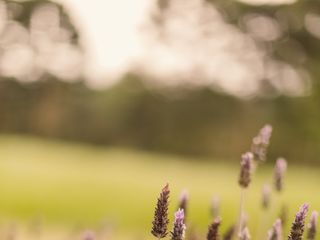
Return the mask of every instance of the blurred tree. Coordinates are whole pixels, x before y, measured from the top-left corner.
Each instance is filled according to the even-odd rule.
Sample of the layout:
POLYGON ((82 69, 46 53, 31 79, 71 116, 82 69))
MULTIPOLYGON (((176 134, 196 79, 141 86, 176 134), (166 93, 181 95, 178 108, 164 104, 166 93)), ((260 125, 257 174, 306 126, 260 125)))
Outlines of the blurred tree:
MULTIPOLYGON (((48 1, 5 2, 7 21, 1 33, 0 60, 2 58, 0 88, 0 131, 8 133, 23 133, 102 144, 136 147, 147 150, 207 156, 223 159, 234 159, 249 148, 251 139, 265 122, 273 124, 275 128, 271 146, 270 157, 274 158, 280 155, 286 157, 291 161, 304 161, 317 163, 320 150, 320 114, 319 107, 320 101, 319 64, 320 56, 319 33, 313 25, 319 21, 320 5, 317 1, 298 1, 292 5, 269 6, 254 6, 234 1, 216 0, 211 1, 223 14, 226 20, 246 32, 255 40, 257 45, 267 49, 266 65, 271 57, 288 64, 301 71, 307 82, 310 75, 312 82, 312 91, 300 97, 279 96, 276 89, 277 84, 271 79, 262 81, 264 96, 250 99, 239 99, 224 93, 205 88, 190 89, 185 87, 170 89, 157 88, 146 85, 143 77, 136 74, 127 74, 119 84, 107 89, 93 90, 86 87, 81 72, 74 72, 73 69, 81 69, 83 50, 79 43, 79 37, 76 29, 61 6, 48 1), (274 36, 254 28, 264 28, 258 25, 272 22, 279 26, 281 34, 274 36), (72 62, 65 62, 56 54, 66 50, 74 57, 72 62), (13 60, 17 58, 26 59, 18 64, 13 60), (44 53, 50 45, 49 55, 44 53), (35 41, 25 40, 31 38, 35 41)), ((163 12, 170 6, 170 1, 162 1, 158 4, 163 12)), ((164 16, 154 14, 153 19, 161 25, 164 16)))

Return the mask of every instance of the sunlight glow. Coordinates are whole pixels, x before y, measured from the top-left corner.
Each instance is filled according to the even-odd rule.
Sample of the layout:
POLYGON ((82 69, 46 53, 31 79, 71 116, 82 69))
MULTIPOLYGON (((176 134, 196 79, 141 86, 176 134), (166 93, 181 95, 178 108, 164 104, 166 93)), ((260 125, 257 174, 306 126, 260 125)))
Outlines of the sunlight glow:
MULTIPOLYGON (((134 71, 145 76, 156 84, 171 86, 189 84, 193 86, 214 86, 222 90, 238 96, 249 96, 256 95, 259 90, 261 81, 265 79, 266 72, 274 78, 285 75, 295 83, 290 86, 290 95, 300 95, 305 88, 299 73, 288 64, 284 70, 278 67, 265 70, 265 64, 274 65, 263 48, 257 45, 252 37, 270 41, 279 38, 281 31, 273 20, 265 17, 252 17, 247 21, 248 29, 252 36, 240 31, 237 27, 225 22, 222 15, 210 4, 202 0, 191 0, 187 2, 182 0, 175 0, 170 2, 170 7, 163 13, 165 17, 160 28, 151 20, 153 15, 162 18, 155 0, 116 0, 57 0, 68 9, 81 34, 81 41, 86 51, 85 75, 91 88, 111 85, 117 81, 127 72, 134 71)), ((280 91, 284 90, 289 84, 279 84, 276 79, 269 80, 270 84, 280 91)), ((289 3, 293 0, 273 0, 268 3, 289 3)), ((255 3, 266 3, 261 0, 256 0, 255 3)))

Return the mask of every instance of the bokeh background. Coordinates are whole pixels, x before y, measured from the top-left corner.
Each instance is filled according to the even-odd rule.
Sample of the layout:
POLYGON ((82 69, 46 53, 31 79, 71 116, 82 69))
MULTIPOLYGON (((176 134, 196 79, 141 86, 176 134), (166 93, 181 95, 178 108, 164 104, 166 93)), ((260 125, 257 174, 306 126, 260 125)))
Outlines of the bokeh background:
MULTIPOLYGON (((289 163, 286 189, 280 200, 287 203, 290 218, 300 204, 307 201, 320 210, 320 195, 318 191, 320 143, 320 2, 313 0, 245 0, 241 1, 223 0, 110 0, 2 1, 0 6, 0 231, 4 239, 40 238, 44 239, 71 238, 86 229, 95 229, 102 239, 148 239, 156 198, 163 185, 169 181, 172 189, 172 212, 176 206, 180 192, 188 188, 191 197, 190 214, 194 231, 204 231, 210 221, 210 207, 213 195, 219 197, 225 229, 237 219, 239 190, 237 185, 238 169, 241 154, 249 149, 253 138, 265 123, 271 123, 274 129, 267 161, 258 172, 248 198, 250 215, 249 224, 254 229, 259 222, 261 186, 266 182, 272 182, 272 168, 277 156, 285 157, 289 163)), ((273 215, 277 214, 279 206, 275 204, 273 215)))

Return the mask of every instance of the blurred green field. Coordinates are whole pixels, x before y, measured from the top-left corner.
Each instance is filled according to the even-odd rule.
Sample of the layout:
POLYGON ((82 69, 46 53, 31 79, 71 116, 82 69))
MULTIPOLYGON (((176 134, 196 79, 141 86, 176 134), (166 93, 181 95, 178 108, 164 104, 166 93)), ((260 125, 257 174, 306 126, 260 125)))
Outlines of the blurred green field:
MULTIPOLYGON (((148 236, 153 216, 155 202, 160 190, 166 182, 170 183, 172 193, 171 202, 171 214, 175 210, 180 193, 184 189, 188 189, 190 193, 190 209, 188 216, 190 224, 199 231, 205 232, 210 219, 210 207, 213 195, 219 196, 221 200, 221 212, 224 230, 236 221, 238 212, 238 200, 240 194, 237 183, 239 159, 235 158, 234 164, 213 161, 193 158, 187 161, 182 157, 164 155, 114 148, 108 148, 39 139, 30 137, 10 136, 0 136, 0 219, 2 225, 9 222, 19 222, 27 224, 38 219, 51 226, 66 226, 70 228, 77 226, 96 228, 104 223, 113 229, 115 236, 120 234, 139 237, 148 236)), ((320 209, 320 193, 319 189, 320 169, 316 167, 300 166, 291 166, 289 161, 289 169, 286 179, 285 191, 283 196, 274 196, 278 201, 288 203, 290 221, 302 203, 307 202, 311 204, 311 209, 320 209)), ((274 210, 269 212, 270 219, 262 218, 261 207, 261 188, 265 182, 272 182, 272 165, 262 165, 258 170, 247 196, 246 205, 249 215, 249 224, 252 230, 257 228, 258 223, 264 221, 264 228, 269 228, 273 220, 272 215, 278 214, 279 206, 273 200, 274 210)))

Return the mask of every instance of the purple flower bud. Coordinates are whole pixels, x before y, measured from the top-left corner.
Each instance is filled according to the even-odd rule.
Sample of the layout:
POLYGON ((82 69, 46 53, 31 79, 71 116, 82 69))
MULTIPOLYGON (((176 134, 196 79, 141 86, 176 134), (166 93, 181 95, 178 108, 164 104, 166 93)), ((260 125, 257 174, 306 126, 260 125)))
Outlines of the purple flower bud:
POLYGON ((316 238, 317 227, 318 219, 318 213, 317 211, 313 211, 312 213, 310 222, 308 226, 308 232, 307 239, 310 240, 315 240, 316 238))
POLYGON ((265 184, 263 187, 262 194, 262 205, 264 209, 268 209, 270 204, 271 190, 271 188, 269 184, 265 184))
POLYGON ((302 237, 304 232, 305 224, 305 220, 309 207, 309 205, 307 204, 303 204, 296 216, 294 221, 292 224, 291 230, 289 236, 288 235, 288 240, 302 240, 302 237))
POLYGON ((251 149, 251 150, 254 155, 254 159, 261 161, 265 161, 266 159, 266 155, 272 133, 272 126, 267 124, 262 128, 257 136, 253 138, 251 149))
POLYGON ((179 209, 175 214, 175 218, 173 230, 171 233, 172 237, 170 238, 173 240, 183 240, 185 235, 185 231, 186 227, 184 223, 184 211, 183 209, 179 209))
POLYGON ((169 224, 168 215, 169 198, 170 192, 168 183, 162 190, 158 199, 156 209, 155 208, 154 220, 152 223, 153 225, 151 233, 156 237, 159 238, 163 238, 168 234, 167 230, 168 222, 169 224))
POLYGON ((178 209, 183 209, 184 211, 184 221, 186 220, 187 210, 188 202, 189 198, 189 194, 187 190, 185 190, 181 193, 179 205, 178 209))
POLYGON ((239 185, 244 188, 247 188, 249 185, 251 181, 251 177, 253 166, 253 154, 250 152, 248 152, 242 155, 240 174, 239 179, 239 185))
POLYGON ((283 158, 278 158, 275 165, 274 176, 275 189, 280 192, 283 188, 283 181, 285 173, 287 169, 287 161, 283 158))
POLYGON ((250 240, 251 238, 251 236, 247 227, 246 227, 243 229, 242 230, 239 235, 239 240, 250 240))
POLYGON ((268 240, 281 240, 283 239, 282 234, 282 224, 280 219, 277 219, 273 226, 271 230, 268 231, 268 240))
POLYGON ((221 222, 220 218, 217 218, 209 227, 207 235, 207 240, 218 240, 219 238, 219 229, 221 222))

